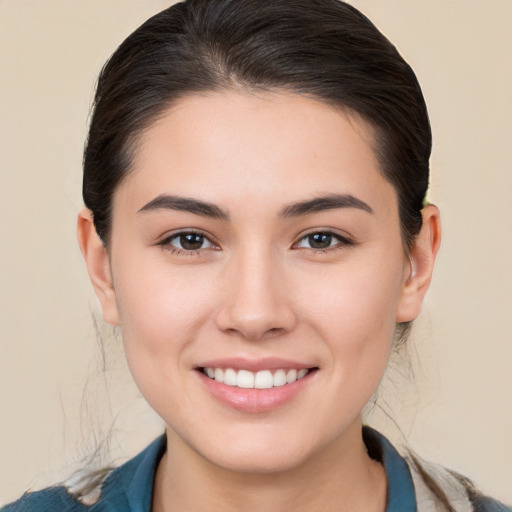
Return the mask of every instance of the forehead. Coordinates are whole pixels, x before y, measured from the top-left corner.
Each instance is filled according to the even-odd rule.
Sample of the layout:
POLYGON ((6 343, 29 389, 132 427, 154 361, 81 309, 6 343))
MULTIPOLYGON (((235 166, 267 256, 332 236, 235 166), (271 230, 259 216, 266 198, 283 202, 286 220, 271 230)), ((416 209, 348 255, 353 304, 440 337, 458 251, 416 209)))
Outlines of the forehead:
POLYGON ((371 128, 359 117, 310 98, 290 93, 243 93, 229 91, 188 96, 178 101, 144 132, 139 142, 130 174, 119 189, 131 191, 131 196, 140 198, 141 202, 161 193, 190 195, 210 201, 235 204, 237 196, 242 204, 249 199, 253 202, 260 200, 269 204, 301 196, 330 193, 350 193, 364 200, 372 199, 377 210, 390 202, 396 207, 395 190, 382 176, 374 150, 374 140, 371 128))

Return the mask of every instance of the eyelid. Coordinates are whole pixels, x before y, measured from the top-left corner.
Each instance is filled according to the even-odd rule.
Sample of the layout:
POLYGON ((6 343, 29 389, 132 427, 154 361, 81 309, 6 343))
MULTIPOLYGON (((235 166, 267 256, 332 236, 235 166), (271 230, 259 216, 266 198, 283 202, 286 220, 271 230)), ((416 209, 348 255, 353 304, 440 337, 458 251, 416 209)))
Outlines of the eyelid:
POLYGON ((308 250, 318 252, 328 252, 328 251, 341 248, 355 245, 355 241, 350 237, 348 235, 339 233, 338 231, 331 228, 316 228, 301 234, 291 248, 308 250), (338 243, 328 247, 324 248, 302 247, 298 247, 298 244, 308 237, 315 234, 323 234, 332 236, 334 238, 338 239, 338 243))
MULTIPOLYGON (((203 230, 195 228, 181 228, 164 235, 155 245, 160 246, 172 253, 181 254, 194 255, 209 250, 220 250, 220 246, 215 240, 213 236, 203 230), (202 237, 208 241, 211 246, 198 249, 181 249, 172 245, 171 241, 182 235, 187 234, 196 235, 202 237)), ((355 242, 349 235, 340 233, 336 230, 331 228, 315 228, 301 234, 292 245, 292 249, 299 249, 322 253, 355 245, 355 242), (308 237, 315 234, 320 234, 329 235, 338 240, 336 244, 325 248, 303 247, 297 247, 301 242, 308 237)))
POLYGON ((160 246, 172 253, 192 255, 197 254, 206 250, 215 249, 215 250, 219 249, 219 245, 212 236, 200 229, 194 228, 181 228, 164 235, 155 245, 160 246), (211 245, 207 247, 199 249, 181 249, 172 245, 171 241, 183 235, 187 235, 188 234, 199 236, 207 240, 211 245))

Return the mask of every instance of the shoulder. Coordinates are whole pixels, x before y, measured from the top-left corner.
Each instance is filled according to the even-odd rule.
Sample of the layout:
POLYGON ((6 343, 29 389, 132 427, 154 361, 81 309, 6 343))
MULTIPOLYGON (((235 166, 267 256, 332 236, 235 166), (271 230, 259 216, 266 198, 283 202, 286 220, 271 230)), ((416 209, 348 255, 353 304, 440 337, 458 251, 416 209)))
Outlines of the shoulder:
POLYGON ((440 466, 429 463, 410 454, 406 458, 414 481, 418 507, 418 512, 422 512, 423 509, 430 510, 429 506, 435 503, 446 505, 448 502, 453 512, 512 512, 512 508, 494 499, 482 494, 469 479, 457 473, 440 466))
POLYGON ((512 507, 504 505, 504 504, 489 497, 485 496, 480 496, 476 497, 470 497, 474 508, 474 512, 512 512, 512 507))
POLYGON ((163 436, 156 440, 134 458, 112 471, 97 490, 97 498, 94 502, 87 505, 75 494, 71 494, 68 489, 63 485, 51 487, 40 491, 26 493, 18 500, 0 509, 0 512, 125 512, 133 511, 142 512, 149 512, 151 500, 154 476, 159 461, 165 451, 167 439, 163 436))
POLYGON ((88 509, 79 502, 74 499, 69 495, 64 487, 52 487, 40 491, 27 493, 23 495, 20 499, 13 503, 2 508, 0 512, 48 512, 52 511, 73 512, 83 512, 88 509))
POLYGON ((512 507, 503 504, 478 492, 470 480, 440 466, 426 462, 408 451, 402 456, 382 434, 368 427, 364 427, 363 436, 369 455, 383 464, 386 471, 388 482, 388 501, 386 511, 391 512, 406 510, 419 512, 449 510, 456 512, 512 512, 512 507))

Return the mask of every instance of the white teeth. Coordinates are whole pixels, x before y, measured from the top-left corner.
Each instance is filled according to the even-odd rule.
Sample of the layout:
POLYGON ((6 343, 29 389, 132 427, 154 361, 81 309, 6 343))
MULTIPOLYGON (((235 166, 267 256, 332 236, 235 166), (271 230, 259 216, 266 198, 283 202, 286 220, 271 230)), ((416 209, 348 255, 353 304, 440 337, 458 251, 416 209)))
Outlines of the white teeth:
POLYGON ((298 371, 294 369, 292 369, 288 371, 286 375, 286 382, 289 383, 293 382, 296 380, 297 380, 298 371))
POLYGON ((255 383, 254 387, 258 389, 268 389, 273 387, 273 378, 272 374, 268 369, 263 371, 256 372, 255 383))
POLYGON ((309 370, 305 368, 299 369, 291 369, 287 370, 281 369, 275 370, 273 374, 271 370, 262 370, 255 373, 245 370, 236 371, 230 368, 225 369, 208 367, 204 369, 204 373, 210 378, 229 386, 247 389, 269 389, 273 387, 278 387, 295 382, 297 380, 301 379, 307 374, 309 370))
POLYGON ((298 373, 297 378, 298 380, 303 378, 308 372, 308 370, 306 369, 301 369, 297 371, 299 372, 298 373))
POLYGON ((238 371, 237 383, 238 387, 243 388, 249 389, 254 388, 255 376, 253 373, 246 370, 242 370, 238 371))
POLYGON ((226 385, 233 386, 237 386, 237 372, 236 372, 232 369, 226 369, 224 372, 223 381, 226 385))
POLYGON ((284 370, 277 370, 274 374, 273 379, 273 383, 274 387, 278 387, 286 384, 287 383, 286 378, 286 374, 284 370))

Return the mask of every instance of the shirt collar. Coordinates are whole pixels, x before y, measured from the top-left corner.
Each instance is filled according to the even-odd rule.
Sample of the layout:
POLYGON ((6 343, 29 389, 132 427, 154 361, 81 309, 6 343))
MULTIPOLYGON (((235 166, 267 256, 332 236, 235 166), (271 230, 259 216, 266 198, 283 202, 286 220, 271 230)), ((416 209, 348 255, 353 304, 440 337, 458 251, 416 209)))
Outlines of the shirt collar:
POLYGON ((370 427, 366 426, 363 429, 363 439, 367 448, 369 456, 382 463, 385 469, 387 480, 387 493, 386 512, 417 512, 416 500, 413 481, 408 466, 406 462, 388 440, 381 434, 370 427))
MULTIPOLYGON (((363 438, 369 454, 372 458, 382 463, 385 469, 387 480, 387 493, 386 512, 417 512, 414 487, 411 475, 407 464, 397 451, 383 435, 366 425, 363 429, 363 438)), ((114 472, 125 484, 126 498, 132 511, 150 511, 155 474, 158 464, 166 449, 166 436, 164 435, 155 440, 141 453, 114 472)))

